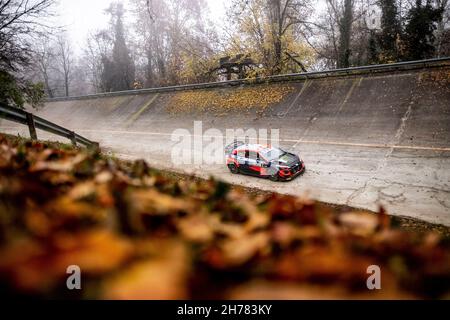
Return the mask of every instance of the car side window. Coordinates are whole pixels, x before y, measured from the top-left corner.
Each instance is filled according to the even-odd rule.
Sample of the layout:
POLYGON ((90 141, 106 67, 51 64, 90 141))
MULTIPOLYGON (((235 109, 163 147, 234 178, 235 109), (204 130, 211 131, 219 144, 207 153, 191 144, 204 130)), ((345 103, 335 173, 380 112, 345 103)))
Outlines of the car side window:
POLYGON ((260 158, 260 162, 264 163, 268 163, 269 161, 263 156, 261 154, 259 160, 260 158))
POLYGON ((259 159, 259 157, 258 152, 254 151, 249 151, 249 156, 247 157, 251 160, 255 160, 259 159))
POLYGON ((245 157, 245 155, 246 151, 244 150, 239 150, 237 153, 238 157, 243 157, 241 158, 245 157))

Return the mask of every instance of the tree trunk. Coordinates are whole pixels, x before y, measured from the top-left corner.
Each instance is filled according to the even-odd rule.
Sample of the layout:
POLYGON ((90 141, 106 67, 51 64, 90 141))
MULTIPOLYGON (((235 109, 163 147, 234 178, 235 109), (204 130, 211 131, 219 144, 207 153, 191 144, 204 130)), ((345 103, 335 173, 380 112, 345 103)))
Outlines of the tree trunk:
POLYGON ((340 32, 339 51, 338 68, 346 68, 350 66, 350 57, 351 53, 350 44, 352 28, 353 16, 353 0, 345 0, 344 5, 344 10, 342 18, 340 20, 340 32))
POLYGON ((69 97, 69 83, 68 76, 66 73, 65 78, 65 96, 68 97, 69 97))
POLYGON ((281 5, 280 0, 271 0, 271 16, 273 43, 274 48, 273 67, 273 74, 277 74, 281 73, 282 69, 282 43, 281 39, 283 26, 283 22, 281 18, 281 5))
POLYGON ((49 98, 53 98, 54 97, 52 89, 50 87, 49 79, 48 74, 45 70, 43 73, 45 88, 47 92, 49 98))
POLYGON ((440 20, 438 21, 436 33, 436 57, 440 59, 442 52, 442 45, 444 36, 445 28, 444 16, 446 7, 448 2, 448 0, 442 0, 438 1, 438 8, 440 8, 443 12, 440 20))

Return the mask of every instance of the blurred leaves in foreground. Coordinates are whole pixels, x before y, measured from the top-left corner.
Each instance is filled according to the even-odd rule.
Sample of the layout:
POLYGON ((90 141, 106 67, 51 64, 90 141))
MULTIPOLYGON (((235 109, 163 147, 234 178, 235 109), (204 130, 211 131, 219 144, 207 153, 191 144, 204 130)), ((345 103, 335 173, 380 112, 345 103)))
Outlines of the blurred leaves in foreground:
POLYGON ((367 298, 448 298, 450 290, 450 243, 435 233, 423 234, 409 232, 391 227, 389 216, 382 211, 377 215, 360 212, 333 212, 313 202, 279 194, 251 195, 239 189, 214 180, 174 179, 148 167, 145 162, 125 163, 107 158, 96 152, 57 148, 38 142, 29 142, 0 136, 0 295, 7 296, 50 298, 149 299, 228 299, 367 298), (79 265, 82 273, 82 291, 69 291, 66 287, 66 268, 70 265, 79 265), (371 291, 366 288, 367 268, 371 265, 380 265, 382 273, 382 289, 371 291))

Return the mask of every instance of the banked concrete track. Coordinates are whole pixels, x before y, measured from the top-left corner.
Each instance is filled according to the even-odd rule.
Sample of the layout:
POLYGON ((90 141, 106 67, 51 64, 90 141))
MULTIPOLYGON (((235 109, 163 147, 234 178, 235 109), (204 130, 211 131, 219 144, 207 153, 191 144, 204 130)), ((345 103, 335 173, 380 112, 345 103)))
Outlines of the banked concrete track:
MULTIPOLYGON (((370 71, 321 77, 296 77, 287 82, 239 86, 224 86, 184 91, 134 92, 101 97, 92 96, 48 102, 37 114, 100 143, 102 147, 111 149, 116 155, 133 158, 144 158, 155 167, 170 168, 203 175, 212 175, 232 183, 285 193, 308 196, 327 202, 376 210, 383 204, 391 214, 413 217, 450 226, 450 64, 449 60, 425 66, 375 72, 370 71), (224 165, 193 165, 173 166, 171 159, 172 146, 171 135, 175 129, 184 128, 193 133, 194 121, 203 121, 203 129, 216 128, 224 132, 228 128, 280 129, 281 146, 300 154, 308 166, 305 175, 291 182, 280 183, 244 176, 231 175, 224 165), (290 88, 280 101, 270 105, 262 115, 258 106, 244 111, 238 108, 217 115, 217 106, 221 104, 220 96, 235 95, 248 88, 265 91, 269 97, 272 91, 285 86, 290 88), (184 99, 184 107, 191 104, 190 112, 173 112, 175 103, 184 99), (214 103, 216 109, 206 107, 200 111, 195 108, 195 104, 214 103), (209 102, 212 92, 214 101, 209 102)), ((26 128, 0 119, 0 132, 27 134, 26 128)), ((38 131, 40 138, 57 138, 38 131)))

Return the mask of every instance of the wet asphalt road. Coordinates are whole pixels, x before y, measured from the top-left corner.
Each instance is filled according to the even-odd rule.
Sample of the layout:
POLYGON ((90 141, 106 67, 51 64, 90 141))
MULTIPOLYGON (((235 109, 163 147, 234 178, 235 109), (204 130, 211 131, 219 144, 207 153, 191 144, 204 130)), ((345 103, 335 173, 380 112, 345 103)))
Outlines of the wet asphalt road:
MULTIPOLYGON (((143 137, 133 137, 133 143, 124 142, 124 149, 113 148, 121 138, 115 136, 112 150, 116 150, 118 156, 129 156, 145 159, 154 166, 192 173, 205 177, 213 176, 234 184, 294 195, 306 196, 326 202, 347 205, 372 210, 378 210, 380 205, 384 205, 391 214, 414 217, 430 222, 450 225, 450 151, 436 150, 397 149, 365 146, 356 146, 313 143, 296 143, 280 141, 281 147, 300 155, 305 162, 307 169, 303 175, 290 182, 273 182, 267 179, 231 174, 225 165, 205 165, 199 166, 189 165, 177 166, 171 164, 170 146, 174 144, 168 137, 161 136, 152 138, 152 147, 145 147, 139 142, 143 137)), ((102 143, 108 146, 108 139, 102 143)))

